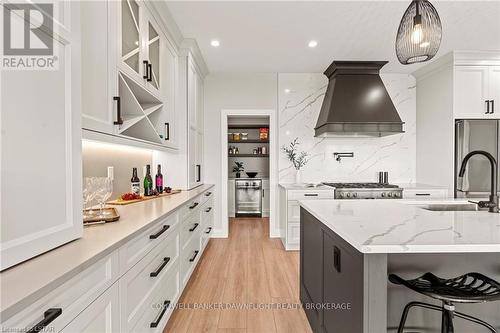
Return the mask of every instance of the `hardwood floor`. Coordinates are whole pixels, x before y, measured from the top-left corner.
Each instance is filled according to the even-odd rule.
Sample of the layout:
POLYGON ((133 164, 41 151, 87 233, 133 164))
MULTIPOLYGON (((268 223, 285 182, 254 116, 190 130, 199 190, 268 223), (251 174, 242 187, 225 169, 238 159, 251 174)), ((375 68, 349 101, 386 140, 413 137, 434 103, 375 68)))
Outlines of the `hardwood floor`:
POLYGON ((182 333, 211 332, 264 332, 312 332, 304 312, 300 307, 299 294, 299 251, 286 252, 279 239, 269 239, 268 219, 240 218, 230 220, 229 239, 211 239, 179 302, 179 307, 174 311, 164 332, 182 333))

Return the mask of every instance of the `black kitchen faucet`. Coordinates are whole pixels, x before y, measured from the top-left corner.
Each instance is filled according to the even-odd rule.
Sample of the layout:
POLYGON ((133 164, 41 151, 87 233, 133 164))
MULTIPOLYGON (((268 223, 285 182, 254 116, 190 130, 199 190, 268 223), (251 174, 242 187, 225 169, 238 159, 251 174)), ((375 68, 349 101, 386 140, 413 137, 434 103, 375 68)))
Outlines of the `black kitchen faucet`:
POLYGON ((495 159, 491 154, 485 151, 477 150, 478 151, 473 151, 467 154, 463 160, 460 168, 459 177, 463 177, 465 172, 466 166, 470 158, 475 155, 483 155, 489 160, 491 168, 491 193, 488 201, 480 201, 477 203, 480 208, 488 208, 490 213, 499 213, 499 201, 497 185, 498 167, 497 161, 495 159))

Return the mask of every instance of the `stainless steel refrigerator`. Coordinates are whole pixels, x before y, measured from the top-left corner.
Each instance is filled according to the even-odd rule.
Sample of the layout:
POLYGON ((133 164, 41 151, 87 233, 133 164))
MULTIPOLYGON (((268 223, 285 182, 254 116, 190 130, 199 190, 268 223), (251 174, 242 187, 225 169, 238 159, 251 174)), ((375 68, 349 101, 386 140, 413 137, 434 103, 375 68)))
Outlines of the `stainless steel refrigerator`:
MULTIPOLYGON (((500 120, 456 120, 455 125, 455 197, 460 198, 464 197, 471 198, 477 198, 482 197, 487 198, 490 192, 491 181, 490 174, 491 176, 490 162, 483 156, 475 156, 470 159, 463 179, 458 178, 458 174, 462 161, 466 154, 475 150, 483 150, 493 154, 498 164, 500 156, 500 120)), ((500 174, 499 176, 499 186, 500 184, 500 174)))

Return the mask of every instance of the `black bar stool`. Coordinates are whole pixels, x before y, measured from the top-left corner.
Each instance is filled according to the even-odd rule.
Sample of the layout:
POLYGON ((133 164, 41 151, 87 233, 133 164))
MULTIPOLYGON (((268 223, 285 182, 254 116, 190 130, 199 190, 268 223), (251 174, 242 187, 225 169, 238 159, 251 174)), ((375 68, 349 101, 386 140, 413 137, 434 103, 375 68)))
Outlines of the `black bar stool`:
POLYGON ((454 316, 484 326, 494 333, 498 333, 496 329, 491 325, 479 319, 466 314, 455 311, 454 303, 480 303, 500 300, 500 283, 479 273, 470 273, 451 279, 442 279, 430 273, 425 274, 413 280, 406 280, 394 274, 389 274, 389 279, 392 283, 405 286, 410 289, 435 299, 442 301, 442 307, 431 304, 419 302, 411 302, 406 305, 403 312, 398 330, 398 333, 403 333, 403 331, 409 310, 413 307, 419 307, 438 311, 442 312, 441 333, 454 333, 453 320, 454 316))

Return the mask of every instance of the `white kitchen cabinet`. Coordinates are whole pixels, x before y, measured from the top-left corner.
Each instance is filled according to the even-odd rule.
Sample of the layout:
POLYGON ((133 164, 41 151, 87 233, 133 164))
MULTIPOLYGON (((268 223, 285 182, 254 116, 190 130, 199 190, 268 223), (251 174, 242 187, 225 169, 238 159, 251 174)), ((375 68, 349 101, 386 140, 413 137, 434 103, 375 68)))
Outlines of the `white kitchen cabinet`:
POLYGON ((83 2, 81 17, 83 70, 82 81, 83 108, 82 117, 82 128, 92 131, 135 140, 144 143, 176 149, 178 132, 176 117, 176 94, 178 75, 177 65, 178 58, 176 49, 170 42, 155 19, 154 10, 144 2, 132 0, 83 2))
MULTIPOLYGON (((64 13, 64 19, 53 37, 54 48, 57 58, 56 68, 47 70, 2 70, 1 79, 1 139, 0 143, 1 159, 1 194, 0 271, 82 236, 81 145, 81 57, 79 45, 79 3, 67 2, 64 13), (29 200, 29 209, 27 209, 27 197, 34 193, 34 185, 37 189, 36 200, 29 200)), ((22 18, 15 13, 11 13, 12 20, 22 24, 22 18)))
POLYGON ((279 217, 280 221, 279 226, 280 228, 281 240, 286 251, 293 250, 299 250, 300 244, 300 209, 299 200, 323 200, 334 199, 334 189, 288 189, 286 185, 280 185, 279 197, 280 215, 279 217))
POLYGON ((233 179, 229 179, 228 182, 228 211, 229 217, 235 217, 235 180, 233 179))
POLYGON ((262 211, 263 217, 269 217, 270 213, 270 184, 269 179, 263 179, 262 184, 262 211))
POLYGON ((80 5, 81 9, 81 38, 82 82, 82 128, 110 134, 114 134, 117 118, 117 102, 113 97, 118 96, 117 84, 118 80, 116 63, 113 48, 117 44, 109 42, 114 38, 113 29, 107 29, 111 26, 112 18, 109 13, 114 2, 104 1, 81 1, 80 5))
POLYGON ((202 184, 203 182, 203 125, 202 121, 203 105, 203 85, 201 77, 194 61, 190 53, 189 53, 186 60, 187 90, 187 110, 188 150, 188 170, 189 188, 193 188, 202 184))
POLYGON ((121 332, 120 327, 120 301, 118 284, 116 283, 100 296, 61 331, 63 333, 117 333, 121 332))
POLYGON ((500 119, 500 66, 491 66, 490 68, 489 75, 490 97, 492 104, 490 104, 491 112, 491 117, 500 119))
POLYGON ((490 83, 490 66, 456 66, 455 71, 454 85, 455 106, 454 113, 456 118, 485 118, 489 117, 493 114, 491 108, 491 103, 493 91, 493 87, 490 83))

